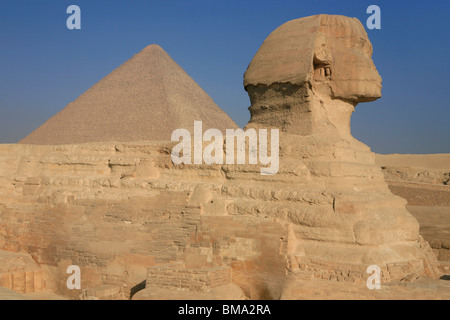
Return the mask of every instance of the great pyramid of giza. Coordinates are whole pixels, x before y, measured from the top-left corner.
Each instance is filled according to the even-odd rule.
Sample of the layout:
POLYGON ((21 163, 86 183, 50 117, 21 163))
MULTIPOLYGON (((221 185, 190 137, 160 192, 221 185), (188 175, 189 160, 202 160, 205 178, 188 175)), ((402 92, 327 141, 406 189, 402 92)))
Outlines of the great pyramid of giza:
POLYGON ((158 45, 150 45, 144 49, 111 73, 18 143, 29 144, 56 145, 95 142, 113 142, 156 140, 170 140, 173 129, 184 128, 193 132, 193 124, 195 120, 203 121, 203 129, 215 128, 223 131, 229 128, 238 128, 233 120, 217 106, 209 95, 158 45))

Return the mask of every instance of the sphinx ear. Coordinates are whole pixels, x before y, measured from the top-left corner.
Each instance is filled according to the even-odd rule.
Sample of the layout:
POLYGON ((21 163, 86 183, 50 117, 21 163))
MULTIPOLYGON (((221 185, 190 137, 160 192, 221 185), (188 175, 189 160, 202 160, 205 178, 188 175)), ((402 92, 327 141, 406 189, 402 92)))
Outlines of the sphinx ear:
POLYGON ((330 80, 332 71, 332 65, 333 59, 328 46, 328 40, 326 36, 322 33, 318 33, 315 43, 314 49, 313 64, 314 80, 330 80))

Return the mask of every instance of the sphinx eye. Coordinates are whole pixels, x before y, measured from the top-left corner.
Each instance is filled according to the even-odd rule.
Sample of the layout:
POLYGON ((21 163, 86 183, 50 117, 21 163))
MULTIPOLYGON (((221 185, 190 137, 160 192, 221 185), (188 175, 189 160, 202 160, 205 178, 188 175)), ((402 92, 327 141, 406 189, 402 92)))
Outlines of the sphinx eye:
POLYGON ((322 61, 315 56, 313 60, 314 76, 315 79, 319 81, 322 80, 330 80, 331 75, 332 73, 330 64, 327 62, 322 61))

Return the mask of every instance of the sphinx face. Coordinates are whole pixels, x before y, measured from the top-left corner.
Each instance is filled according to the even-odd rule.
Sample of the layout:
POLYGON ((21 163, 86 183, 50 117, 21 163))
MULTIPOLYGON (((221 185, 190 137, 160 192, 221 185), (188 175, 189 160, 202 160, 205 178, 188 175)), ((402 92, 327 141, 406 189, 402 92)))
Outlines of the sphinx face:
POLYGON ((313 85, 322 90, 324 86, 329 87, 329 94, 334 98, 353 101, 357 103, 376 100, 381 97, 381 79, 372 60, 372 46, 362 24, 356 19, 324 15, 322 19, 318 34, 315 42, 314 55, 314 77, 313 85))

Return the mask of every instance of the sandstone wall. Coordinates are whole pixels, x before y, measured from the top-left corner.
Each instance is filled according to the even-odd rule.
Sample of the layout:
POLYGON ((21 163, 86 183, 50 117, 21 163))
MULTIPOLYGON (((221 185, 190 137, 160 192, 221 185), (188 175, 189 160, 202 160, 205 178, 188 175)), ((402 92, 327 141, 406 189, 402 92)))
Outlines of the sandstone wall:
POLYGON ((65 295, 76 296, 80 294, 66 289, 66 267, 72 264, 81 266, 83 288, 104 285, 124 286, 125 293, 147 278, 147 267, 177 261, 186 262, 188 267, 224 265, 232 266, 235 282, 239 283, 254 297, 276 298, 270 292, 280 292, 280 279, 284 273, 283 249, 279 239, 284 236, 285 225, 272 218, 226 216, 224 201, 212 199, 212 194, 220 194, 224 173, 220 167, 174 167, 169 156, 170 144, 142 144, 113 144, 54 146, 0 145, 1 178, 0 191, 0 249, 17 252, 26 251, 40 264, 46 275, 46 288, 65 295), (265 289, 269 285, 276 289, 265 289))

